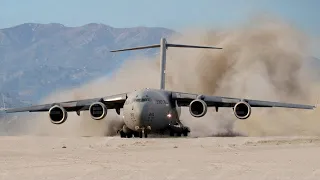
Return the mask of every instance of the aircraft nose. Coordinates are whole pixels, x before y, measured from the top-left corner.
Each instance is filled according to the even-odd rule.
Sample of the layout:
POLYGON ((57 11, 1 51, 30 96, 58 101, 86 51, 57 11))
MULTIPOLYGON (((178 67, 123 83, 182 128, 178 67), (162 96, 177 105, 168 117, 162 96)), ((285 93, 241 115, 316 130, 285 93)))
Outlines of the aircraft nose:
POLYGON ((147 117, 146 114, 146 109, 148 108, 148 104, 146 103, 138 103, 140 104, 136 104, 135 107, 135 112, 137 121, 136 122, 136 126, 137 126, 141 127, 145 125, 145 117, 147 117))

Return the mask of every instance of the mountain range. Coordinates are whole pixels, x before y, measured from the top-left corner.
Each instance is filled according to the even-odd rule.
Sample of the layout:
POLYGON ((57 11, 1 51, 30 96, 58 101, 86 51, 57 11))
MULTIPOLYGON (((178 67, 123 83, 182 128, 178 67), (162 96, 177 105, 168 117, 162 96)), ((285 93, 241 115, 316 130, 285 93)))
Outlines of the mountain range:
MULTIPOLYGON (((0 92, 5 93, 8 100, 14 97, 17 99, 22 99, 28 102, 34 102, 44 97, 57 88, 75 86, 79 85, 100 76, 110 74, 129 57, 138 54, 151 55, 157 52, 154 50, 147 50, 136 52, 127 52, 115 54, 108 52, 113 49, 159 43, 160 37, 168 37, 178 32, 169 29, 158 27, 147 27, 115 28, 107 25, 94 23, 87 24, 79 27, 67 27, 61 24, 55 23, 46 24, 26 23, 8 28, 0 29, 0 92)), ((11 105, 18 103, 13 100, 11 105)))

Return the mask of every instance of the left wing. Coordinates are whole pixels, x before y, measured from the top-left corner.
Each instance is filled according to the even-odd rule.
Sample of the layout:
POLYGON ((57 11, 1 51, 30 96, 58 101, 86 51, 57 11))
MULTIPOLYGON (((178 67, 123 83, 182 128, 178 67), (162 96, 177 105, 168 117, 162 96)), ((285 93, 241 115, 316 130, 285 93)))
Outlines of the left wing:
POLYGON ((74 111, 80 112, 81 111, 88 110, 91 104, 95 102, 100 102, 104 103, 107 107, 109 109, 115 109, 122 108, 125 101, 126 101, 127 97, 127 93, 124 93, 120 94, 114 95, 98 98, 86 99, 70 101, 61 102, 57 102, 46 104, 37 105, 18 108, 5 109, 6 113, 25 112, 38 112, 49 111, 49 109, 55 105, 58 105, 64 108, 67 112, 74 111))
POLYGON ((206 103, 208 107, 234 107, 237 103, 241 102, 245 102, 249 104, 252 107, 277 107, 287 108, 308 109, 315 109, 316 106, 299 104, 286 103, 280 102, 266 101, 247 99, 235 98, 229 97, 215 96, 211 96, 195 94, 179 92, 171 92, 171 98, 176 101, 178 106, 189 106, 190 103, 197 98, 202 100, 206 103))

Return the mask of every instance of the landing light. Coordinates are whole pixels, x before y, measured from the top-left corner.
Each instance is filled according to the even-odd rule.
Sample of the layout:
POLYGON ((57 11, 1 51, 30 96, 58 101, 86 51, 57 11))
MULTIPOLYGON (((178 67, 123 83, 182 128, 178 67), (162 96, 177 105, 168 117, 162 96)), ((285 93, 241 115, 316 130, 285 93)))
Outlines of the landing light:
POLYGON ((170 118, 173 116, 171 114, 167 114, 167 117, 170 118))

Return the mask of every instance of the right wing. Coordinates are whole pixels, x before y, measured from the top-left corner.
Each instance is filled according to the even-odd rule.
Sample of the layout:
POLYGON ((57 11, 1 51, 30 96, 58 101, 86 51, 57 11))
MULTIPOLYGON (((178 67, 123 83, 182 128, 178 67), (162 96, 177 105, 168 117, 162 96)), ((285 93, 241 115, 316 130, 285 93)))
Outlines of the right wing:
POLYGON ((47 104, 43 104, 24 107, 18 108, 5 109, 6 113, 25 112, 40 112, 49 111, 50 108, 55 105, 58 105, 62 107, 67 111, 78 111, 76 112, 88 110, 91 104, 95 102, 100 102, 104 103, 107 107, 109 109, 118 109, 122 108, 127 98, 127 93, 121 93, 123 94, 118 94, 104 97, 100 98, 85 99, 79 100, 60 102, 55 102, 47 104))
POLYGON ((266 101, 250 99, 244 99, 231 97, 213 96, 209 96, 205 95, 195 94, 180 92, 171 92, 172 98, 173 100, 177 101, 177 105, 182 106, 188 106, 191 102, 199 97, 206 103, 208 107, 234 107, 237 103, 241 102, 245 102, 249 104, 252 107, 278 107, 287 108, 306 109, 315 109, 316 107, 317 106, 310 105, 298 104, 279 102, 270 101, 266 101))

